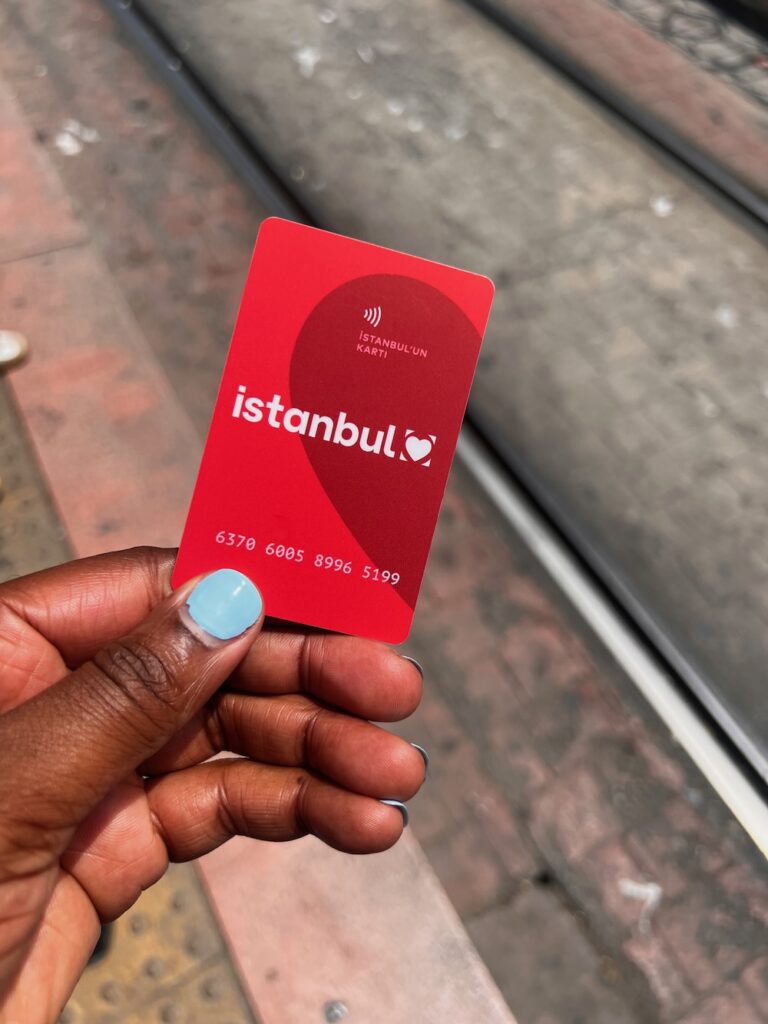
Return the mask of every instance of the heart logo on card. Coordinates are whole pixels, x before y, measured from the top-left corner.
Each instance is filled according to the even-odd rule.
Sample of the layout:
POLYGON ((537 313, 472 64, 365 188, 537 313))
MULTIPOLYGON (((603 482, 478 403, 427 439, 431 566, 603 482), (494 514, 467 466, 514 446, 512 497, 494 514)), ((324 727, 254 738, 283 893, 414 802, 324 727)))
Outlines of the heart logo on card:
MULTIPOLYGON (((413 462, 422 463, 425 461, 432 451, 433 445, 436 440, 436 435, 429 438, 419 438, 412 432, 406 431, 405 451, 413 462)), ((402 454, 400 458, 405 458, 402 454)))
MULTIPOLYGON (((467 382, 471 378, 479 347, 479 334, 463 311, 437 288, 404 275, 379 274, 353 279, 327 294, 307 317, 297 339, 290 367, 290 398, 292 405, 337 419, 343 410, 346 421, 368 429, 367 439, 372 442, 381 430, 385 439, 377 453, 301 435, 301 443, 318 479, 341 519, 375 566, 397 572, 408 569, 393 562, 420 564, 429 546, 465 406, 467 382), (387 310, 386 326, 360 325, 360 311, 374 304, 387 310)), ((418 592, 418 581, 410 573, 398 587, 398 593, 413 608, 418 592)))

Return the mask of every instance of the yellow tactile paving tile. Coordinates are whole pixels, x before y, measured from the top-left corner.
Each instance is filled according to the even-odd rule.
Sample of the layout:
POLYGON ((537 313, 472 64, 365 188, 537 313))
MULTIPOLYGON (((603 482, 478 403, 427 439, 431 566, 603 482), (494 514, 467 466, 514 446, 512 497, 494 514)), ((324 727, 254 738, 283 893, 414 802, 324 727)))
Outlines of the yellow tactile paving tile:
POLYGON ((144 893, 131 910, 114 924, 106 954, 86 970, 60 1020, 60 1024, 239 1024, 256 1024, 229 959, 215 920, 193 868, 188 865, 174 865, 159 883, 144 893))
POLYGON ((53 502, 38 468, 20 416, 11 399, 6 385, 1 383, 0 391, 0 582, 66 561, 71 557, 71 549, 57 516, 53 502))

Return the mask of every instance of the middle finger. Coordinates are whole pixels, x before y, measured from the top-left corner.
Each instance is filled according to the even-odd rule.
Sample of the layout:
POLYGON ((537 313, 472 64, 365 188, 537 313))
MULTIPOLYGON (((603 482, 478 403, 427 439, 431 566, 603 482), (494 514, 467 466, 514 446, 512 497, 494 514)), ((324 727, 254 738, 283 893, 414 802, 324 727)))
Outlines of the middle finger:
POLYGON ((422 684, 420 671, 413 663, 382 643, 336 634, 291 632, 266 628, 255 640, 243 661, 228 682, 228 688, 263 695, 303 693, 362 718, 377 721, 397 721, 405 718, 415 710, 421 698, 422 684))
POLYGON ((423 784, 425 772, 424 758, 410 743, 368 722, 327 708, 308 697, 296 694, 282 697, 257 697, 229 691, 221 693, 159 752, 143 766, 142 772, 152 775, 179 770, 201 762, 223 751, 239 754, 252 760, 271 765, 305 767, 352 791, 368 796, 410 799, 423 784))

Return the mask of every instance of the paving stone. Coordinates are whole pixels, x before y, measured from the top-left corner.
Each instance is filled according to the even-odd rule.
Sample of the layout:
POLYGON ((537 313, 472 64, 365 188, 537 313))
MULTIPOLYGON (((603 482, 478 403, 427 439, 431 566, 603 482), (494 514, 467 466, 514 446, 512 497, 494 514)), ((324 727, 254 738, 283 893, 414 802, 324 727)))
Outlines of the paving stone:
POLYGON ((554 0, 533 4, 525 0, 498 0, 499 5, 623 96, 628 101, 653 112, 674 131, 715 158, 760 191, 766 193, 764 125, 767 117, 758 100, 768 77, 758 69, 754 85, 748 78, 749 65, 761 52, 761 39, 754 33, 742 33, 712 5, 704 3, 686 23, 704 34, 701 42, 685 34, 685 2, 657 4, 628 2, 624 0, 554 0), (744 90, 740 96, 732 86, 744 90), (735 73, 728 74, 729 64, 735 73))
POLYGON ((680 1024, 745 1024, 761 1024, 765 1017, 752 1005, 745 995, 734 986, 728 986, 725 991, 707 1000, 700 1006, 680 1020, 680 1024))
POLYGON ((501 630, 501 652, 506 660, 514 669, 515 677, 528 697, 534 697, 539 693, 542 678, 551 679, 555 685, 566 691, 580 679, 589 675, 594 668, 590 658, 576 639, 564 633, 551 618, 531 617, 516 621, 514 616, 508 616, 501 630))
POLYGON ((75 201, 105 261, 201 436, 207 428, 253 244, 263 213, 165 88, 129 48, 106 10, 84 0, 53 9, 39 3, 17 4, 11 0, 2 9, 4 37, 8 42, 0 54, 0 69, 23 102, 30 129, 40 141, 37 147, 55 169, 75 201), (72 157, 61 154, 54 141, 61 125, 71 118, 98 131, 100 140, 72 157))
MULTIPOLYGON (((7 87, 0 85, 0 151, 4 154, 0 168, 0 263, 81 243, 87 236, 84 224, 77 219, 71 203, 48 162, 41 159, 29 129, 7 87)), ((5 329, 11 329, 12 323, 4 323, 5 329)))
POLYGON ((572 770, 566 779, 559 780, 545 790, 536 802, 533 812, 532 827, 539 844, 550 854, 553 846, 569 861, 578 861, 605 837, 617 834, 621 827, 618 815, 606 800, 593 770, 585 765, 572 770))
POLYGON ((140 543, 174 544, 180 535, 186 502, 200 452, 194 429, 184 414, 164 377, 153 372, 145 341, 93 247, 83 246, 6 264, 0 280, 0 305, 16 309, 16 324, 29 338, 35 356, 12 373, 11 384, 69 537, 77 537, 76 553, 86 555, 140 543))
POLYGON ((634 857, 626 836, 612 838, 592 849, 580 859, 577 878, 573 863, 561 877, 580 907, 590 920, 597 921, 600 935, 607 948, 619 948, 636 970, 635 984, 647 987, 656 1003, 659 1018, 665 1021, 674 1019, 694 1003, 696 995, 677 956, 675 945, 669 943, 656 926, 656 918, 661 906, 669 899, 662 877, 655 870, 645 871, 634 857))
MULTIPOLYGON (((472 700, 462 702, 461 643, 457 642, 448 661, 428 629, 434 613, 431 606, 416 636, 428 678, 427 712, 438 752, 440 734, 446 736, 447 755, 456 757, 452 770, 442 778, 446 793, 461 792, 466 778, 473 778, 472 793, 481 791, 481 776, 470 775, 471 755, 464 736, 468 733, 479 749, 479 762, 530 825, 544 860, 587 919, 604 949, 620 950, 623 990, 650 1008, 651 1020, 675 1021, 695 1004, 702 983, 718 988, 744 962, 738 949, 735 956, 706 943, 707 917, 696 896, 702 886, 711 893, 711 906, 731 906, 723 919, 742 932, 744 949, 755 953, 763 943, 749 921, 751 904, 759 909, 766 880, 749 865, 731 881, 732 898, 715 876, 739 862, 745 852, 722 821, 709 819, 710 803, 673 746, 650 732, 642 717, 617 703, 615 693, 605 693, 595 651, 577 643, 562 621, 542 612, 529 594, 525 594, 527 611, 515 625, 519 643, 503 647, 504 658, 526 685, 515 691, 512 714, 499 705, 489 718, 474 713, 472 700), (542 771, 535 786, 517 787, 511 766, 514 754, 538 764, 546 747, 561 754, 556 769, 542 771), (689 934, 684 940, 656 925, 655 914, 671 904, 669 920, 684 912, 701 921, 704 938, 689 934), (622 891, 622 882, 660 885, 661 904, 641 927, 642 903, 622 891), (448 693, 451 709, 428 696, 434 686, 448 693), (676 953, 679 942, 688 944, 692 965, 676 953), (533 714, 520 725, 521 707, 533 714), (503 761, 499 752, 506 749, 511 759, 503 761), (707 979, 695 975, 704 966, 707 979)), ((462 509, 462 488, 453 496, 451 516, 439 525, 445 547, 460 551, 469 523, 462 509)), ((461 558, 456 558, 442 580, 446 590, 465 570, 461 558)), ((467 651, 465 672, 470 672, 476 653, 467 651)), ((504 623, 497 621, 495 635, 504 637, 504 623)), ((513 566, 506 562, 506 575, 514 576, 513 566)), ((453 628, 461 638, 461 617, 453 628)), ((475 512, 473 528, 483 528, 475 512)), ((456 474, 454 485, 462 483, 462 473, 456 474)))
POLYGON ((409 804, 411 822, 410 826, 419 842, 423 847, 455 827, 461 816, 461 809, 454 806, 453 795, 446 786, 432 785, 433 778, 429 785, 422 788, 409 804))
POLYGON ((712 827, 698 810, 686 798, 672 797, 659 809, 660 813, 647 823, 642 832, 630 834, 627 839, 628 849, 640 868, 661 886, 665 899, 674 899, 687 891, 692 877, 710 877, 721 871, 729 862, 731 856, 736 856, 722 837, 718 840, 712 827))
POLYGON ((513 891, 512 881, 504 870, 499 859, 478 829, 465 820, 460 826, 424 845, 424 850, 446 893, 459 914, 465 921, 498 903, 506 901, 513 891))
POLYGON ((655 1004, 654 1017, 662 1021, 677 1021, 681 1012, 690 1006, 694 998, 692 989, 669 947, 666 943, 660 942, 655 932, 649 930, 648 934, 637 932, 623 943, 622 950, 627 959, 637 970, 643 982, 647 986, 655 1004))
POLYGON ((394 848, 376 856, 350 856, 331 849, 312 837, 288 844, 256 843, 238 837, 207 856, 202 866, 209 893, 213 894, 230 948, 235 950, 244 982, 265 1020, 299 1024, 323 1019, 326 1003, 339 1000, 349 1009, 349 1017, 374 1024, 413 1020, 427 1024, 478 1019, 489 1024, 516 1024, 413 837, 408 832, 394 848))
POLYGON ((654 917, 654 927, 658 933, 674 951, 683 971, 696 991, 702 995, 716 991, 725 983, 737 977, 744 966, 759 952, 766 949, 767 932, 765 925, 750 914, 743 901, 729 897, 727 891, 700 884, 689 888, 684 901, 669 904, 661 903, 654 917))
POLYGON ((765 884, 768 872, 755 867, 748 863, 739 862, 730 865, 719 875, 719 881, 723 891, 739 906, 744 919, 750 919, 762 926, 766 930, 764 938, 765 943, 768 947, 768 890, 765 884))
MULTIPOLYGON (((609 834, 608 822, 612 822, 615 829, 629 833, 644 826, 649 817, 654 817, 669 798, 675 795, 675 789, 671 787, 669 778, 655 770, 654 761, 645 755, 646 746, 637 729, 628 723, 626 730, 597 732, 589 740, 579 761, 573 763, 552 786, 539 804, 533 823, 535 830, 548 835, 552 822, 550 808, 556 806, 558 798, 564 799, 570 788, 570 803, 579 809, 570 812, 575 828, 565 828, 559 838, 577 858, 589 849, 588 837, 593 834, 609 834), (580 835, 575 820, 581 812, 585 817, 585 827, 580 835), (586 826, 589 821, 595 822, 592 828, 586 826)), ((661 759, 662 768, 666 760, 661 759)))
POLYGON ((421 840, 429 842, 456 827, 474 828, 483 833, 512 877, 521 877, 535 873, 538 863, 510 806, 521 798, 509 785, 503 785, 485 769, 478 749, 469 739, 465 726, 448 700, 438 692, 434 692, 438 675, 430 671, 430 660, 422 656, 428 679, 427 691, 421 706, 409 722, 396 731, 415 737, 430 750, 430 771, 428 783, 414 802, 414 827, 421 840), (427 822, 421 831, 419 801, 425 801, 427 822))
POLYGON ((639 1020, 610 985, 610 964, 604 963, 581 932, 575 919, 560 903, 552 892, 535 888, 523 893, 509 904, 489 911, 469 923, 470 935, 501 988, 520 1024, 627 1024, 639 1020))
POLYGON ((604 909, 618 928, 626 934, 650 934, 653 929, 653 916, 660 902, 668 898, 662 886, 658 884, 656 876, 643 871, 632 857, 623 838, 610 840, 592 849, 582 861, 583 867, 604 900, 604 909), (646 888, 658 885, 658 890, 646 888))
POLYGON ((418 628, 419 656, 431 680, 439 680, 443 696, 439 704, 428 696, 419 717, 430 722, 435 750, 441 765, 434 770, 445 774, 446 784, 455 786, 455 795, 459 797, 481 792, 492 780, 506 800, 525 807, 532 793, 550 775, 547 766, 529 742, 524 723, 515 713, 515 707, 504 704, 504 690, 490 695, 485 707, 481 707, 463 688, 461 680, 478 678, 473 661, 466 665, 447 660, 439 638, 431 629, 429 619, 425 617, 422 628, 418 628), (441 732, 438 723, 446 725, 446 731, 441 732), (483 779, 482 785, 477 784, 478 777, 483 779), (453 726, 445 721, 450 716, 453 726), (488 712, 489 705, 497 710, 488 712))
POLYGON ((742 981, 755 1007, 759 1009, 768 1006, 768 955, 760 958, 746 968, 742 975, 742 981))

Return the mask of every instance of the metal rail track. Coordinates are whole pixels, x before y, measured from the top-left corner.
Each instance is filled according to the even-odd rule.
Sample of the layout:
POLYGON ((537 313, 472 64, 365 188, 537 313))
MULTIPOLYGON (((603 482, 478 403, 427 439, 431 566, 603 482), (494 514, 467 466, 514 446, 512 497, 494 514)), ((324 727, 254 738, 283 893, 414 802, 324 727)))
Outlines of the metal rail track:
MULTIPOLYGON (((458 455, 516 533, 522 539, 609 650, 763 852, 768 853, 768 760, 713 696, 703 677, 654 622, 652 615, 577 531, 567 514, 539 484, 534 475, 489 424, 480 407, 470 401, 458 455)), ((147 14, 134 0, 103 0, 128 35, 181 100, 248 187, 270 213, 331 230, 320 215, 299 200, 259 146, 230 117, 147 14)), ((724 176, 719 184, 730 203, 754 224, 768 225, 768 204, 739 203, 744 196, 743 185, 735 195, 724 176)), ((484 0, 464 0, 479 8, 492 6, 484 0)))

